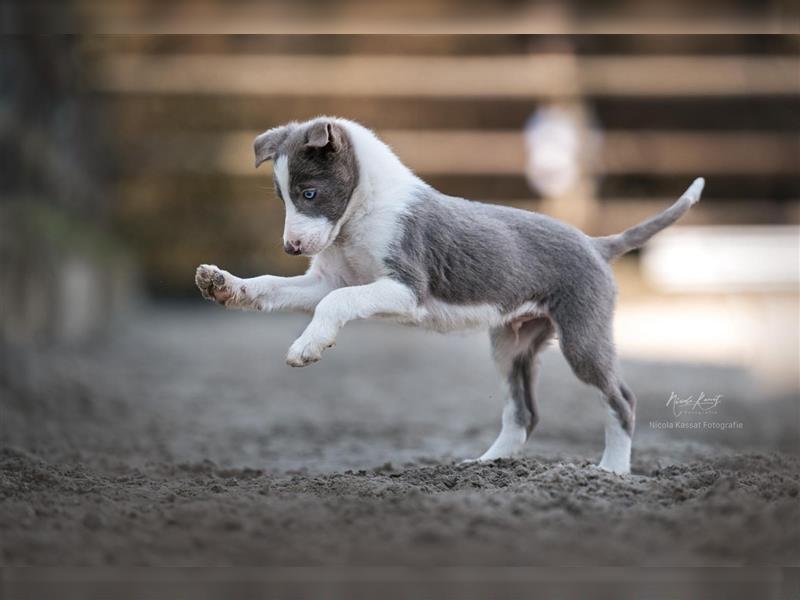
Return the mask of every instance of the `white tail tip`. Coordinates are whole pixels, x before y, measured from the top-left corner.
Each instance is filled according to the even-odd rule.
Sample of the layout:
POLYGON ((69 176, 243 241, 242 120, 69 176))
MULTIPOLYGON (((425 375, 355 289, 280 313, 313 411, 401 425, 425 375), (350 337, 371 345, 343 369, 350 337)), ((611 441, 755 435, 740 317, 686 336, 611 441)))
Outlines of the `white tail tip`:
POLYGON ((698 202, 700 199, 701 194, 704 188, 705 182, 704 178, 699 177, 692 183, 683 195, 683 197, 688 197, 692 205, 698 202))

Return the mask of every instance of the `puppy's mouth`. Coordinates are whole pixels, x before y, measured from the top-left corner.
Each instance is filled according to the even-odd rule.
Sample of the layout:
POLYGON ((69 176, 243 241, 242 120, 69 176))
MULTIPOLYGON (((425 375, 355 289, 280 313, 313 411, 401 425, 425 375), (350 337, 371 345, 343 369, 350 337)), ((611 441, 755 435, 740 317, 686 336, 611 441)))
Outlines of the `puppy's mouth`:
POLYGON ((318 221, 314 223, 302 223, 296 224, 288 223, 284 231, 284 249, 286 253, 295 256, 312 257, 319 254, 334 244, 340 236, 343 226, 343 218, 335 222, 322 223, 318 221))

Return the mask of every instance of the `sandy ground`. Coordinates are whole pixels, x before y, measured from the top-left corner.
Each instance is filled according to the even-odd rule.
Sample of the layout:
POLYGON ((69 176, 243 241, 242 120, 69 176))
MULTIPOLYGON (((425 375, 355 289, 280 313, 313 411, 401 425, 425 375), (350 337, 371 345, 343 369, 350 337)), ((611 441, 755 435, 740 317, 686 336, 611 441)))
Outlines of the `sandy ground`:
POLYGON ((0 453, 0 554, 4 565, 374 565, 396 566, 659 565, 797 565, 800 552, 800 462, 797 457, 798 399, 794 394, 768 394, 744 371, 693 365, 623 362, 624 372, 640 403, 632 476, 619 477, 593 468, 602 450, 602 406, 596 393, 575 380, 556 350, 547 351, 537 391, 543 419, 521 458, 482 465, 458 465, 460 460, 480 455, 497 433, 502 400, 484 334, 443 336, 381 323, 353 323, 320 363, 302 370, 284 366, 286 348, 305 323, 305 317, 227 313, 210 305, 152 308, 125 322, 106 343, 83 349, 5 353, 0 372, 2 449, 0 453), (675 416, 666 402, 671 393, 722 395, 714 414, 675 416), (676 422, 741 423, 741 430, 665 429, 676 422))

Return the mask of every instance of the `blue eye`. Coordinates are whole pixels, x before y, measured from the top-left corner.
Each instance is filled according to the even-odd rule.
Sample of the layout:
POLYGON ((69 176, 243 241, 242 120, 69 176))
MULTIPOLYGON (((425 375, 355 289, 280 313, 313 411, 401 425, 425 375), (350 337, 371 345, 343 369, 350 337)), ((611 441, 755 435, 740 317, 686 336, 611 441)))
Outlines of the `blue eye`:
POLYGON ((309 200, 313 199, 316 195, 316 190, 312 188, 313 189, 307 189, 302 192, 304 198, 308 199, 309 200))

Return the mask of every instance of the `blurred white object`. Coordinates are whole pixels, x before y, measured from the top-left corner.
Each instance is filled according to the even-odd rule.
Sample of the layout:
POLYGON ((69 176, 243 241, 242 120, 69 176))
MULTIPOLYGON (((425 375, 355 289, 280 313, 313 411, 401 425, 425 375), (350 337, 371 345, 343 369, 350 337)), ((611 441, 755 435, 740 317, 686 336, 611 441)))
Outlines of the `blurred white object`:
POLYGON ((670 291, 702 292, 715 291, 797 291, 800 284, 800 226, 689 226, 671 229, 662 233, 648 244, 643 251, 642 267, 645 277, 657 287, 670 291))
POLYGON ((579 186, 589 169, 589 163, 599 150, 599 135, 588 126, 584 111, 557 105, 539 108, 528 121, 525 128, 526 162, 526 174, 529 182, 544 198, 556 198, 565 196, 579 186))

